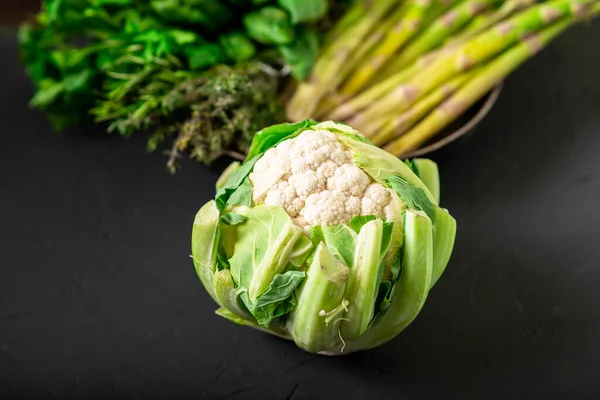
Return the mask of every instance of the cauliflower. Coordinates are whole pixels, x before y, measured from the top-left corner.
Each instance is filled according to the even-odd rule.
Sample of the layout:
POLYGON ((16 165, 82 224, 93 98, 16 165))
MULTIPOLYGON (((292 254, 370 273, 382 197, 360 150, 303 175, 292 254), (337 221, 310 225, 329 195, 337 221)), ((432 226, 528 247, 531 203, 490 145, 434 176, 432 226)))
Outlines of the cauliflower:
POLYGON ((255 204, 264 204, 283 207, 298 225, 306 229, 315 225, 335 225, 349 222, 353 217, 363 215, 373 215, 383 218, 390 217, 389 206, 395 193, 378 183, 374 183, 366 173, 353 163, 353 153, 340 142, 335 134, 327 130, 308 130, 295 137, 267 150, 264 155, 255 165, 249 177, 253 187, 252 199, 255 204))
POLYGON ((437 165, 429 160, 419 159, 406 162, 377 147, 347 125, 308 120, 295 123, 274 125, 256 133, 245 162, 227 169, 217 183, 216 196, 197 212, 192 233, 192 257, 196 271, 205 288, 219 306, 217 314, 234 322, 257 328, 293 340, 301 348, 312 353, 335 354, 375 347, 398 335, 417 315, 422 308, 429 290, 441 275, 451 255, 456 233, 456 222, 445 209, 438 207, 439 185, 437 165))

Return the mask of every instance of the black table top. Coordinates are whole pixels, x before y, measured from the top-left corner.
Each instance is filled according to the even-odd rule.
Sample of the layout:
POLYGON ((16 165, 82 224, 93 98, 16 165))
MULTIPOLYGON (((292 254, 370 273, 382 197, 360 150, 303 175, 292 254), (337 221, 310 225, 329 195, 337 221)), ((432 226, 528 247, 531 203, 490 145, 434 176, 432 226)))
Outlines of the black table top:
POLYGON ((164 155, 146 153, 142 134, 126 139, 104 134, 99 127, 80 127, 66 134, 53 134, 41 114, 26 107, 32 91, 17 57, 15 38, 0 38, 0 227, 0 398, 154 398, 259 399, 566 398, 600 398, 600 79, 600 24, 571 30, 516 72, 507 82, 498 104, 477 133, 461 146, 436 158, 441 168, 443 205, 459 220, 459 237, 451 263, 416 321, 397 339, 373 351, 335 358, 307 355, 292 344, 230 323, 212 313, 216 307, 200 285, 189 257, 191 224, 196 210, 213 195, 213 186, 223 164, 210 169, 188 162, 175 177, 166 172, 164 155))

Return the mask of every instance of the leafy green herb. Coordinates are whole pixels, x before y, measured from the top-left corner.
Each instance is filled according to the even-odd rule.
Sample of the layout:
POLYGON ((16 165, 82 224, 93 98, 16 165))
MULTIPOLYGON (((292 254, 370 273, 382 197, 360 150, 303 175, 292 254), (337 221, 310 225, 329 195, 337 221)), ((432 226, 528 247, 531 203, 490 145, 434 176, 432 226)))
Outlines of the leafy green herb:
POLYGON ((280 46, 279 50, 286 64, 290 67, 292 75, 299 80, 303 81, 307 79, 317 58, 319 49, 319 43, 317 34, 313 31, 312 31, 305 28, 298 31, 295 41, 290 44, 280 46))
POLYGON ((247 32, 250 37, 260 43, 268 45, 281 45, 290 44, 295 38, 295 34, 294 27, 287 13, 279 8, 268 6, 257 11, 247 14, 244 18, 244 24, 247 32))
POLYGON ((329 3, 327 0, 279 0, 279 5, 290 13, 292 17, 292 22, 295 24, 303 22, 311 22, 319 20, 327 14, 329 3))
POLYGON ((263 127, 284 119, 284 105, 280 95, 281 77, 265 72, 264 64, 287 62, 295 78, 306 77, 314 62, 318 46, 315 25, 303 25, 301 21, 312 21, 303 7, 286 2, 290 12, 276 6, 275 1, 217 0, 153 0, 146 2, 135 0, 45 0, 34 25, 22 25, 19 34, 22 59, 37 91, 30 105, 44 111, 55 130, 64 130, 91 114, 97 122, 109 123, 109 130, 128 135, 138 131, 149 131, 148 150, 152 151, 162 147, 167 139, 174 140, 169 154, 169 169, 175 170, 182 153, 186 152, 194 159, 207 164, 224 154, 239 156, 247 151, 254 133, 263 127), (306 17, 293 22, 291 17, 299 12, 306 17))

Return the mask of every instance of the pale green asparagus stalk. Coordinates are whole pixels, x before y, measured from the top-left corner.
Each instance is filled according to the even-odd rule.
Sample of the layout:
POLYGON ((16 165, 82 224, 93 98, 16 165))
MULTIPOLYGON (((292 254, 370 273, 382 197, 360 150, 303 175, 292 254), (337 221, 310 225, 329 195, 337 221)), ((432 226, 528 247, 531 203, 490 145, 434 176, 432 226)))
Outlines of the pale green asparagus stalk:
POLYGON ((364 58, 358 66, 358 68, 348 79, 341 89, 342 96, 350 96, 358 92, 388 60, 396 54, 398 50, 404 46, 419 30, 424 22, 424 18, 428 10, 431 6, 430 2, 419 0, 410 1, 405 14, 398 20, 393 29, 389 29, 387 34, 375 49, 371 52, 367 58, 367 63, 364 58))
POLYGON ((419 101, 411 108, 398 116, 394 116, 384 119, 383 124, 381 122, 373 123, 366 122, 366 127, 356 127, 364 134, 369 137, 374 144, 381 147, 393 139, 405 133, 427 114, 458 90, 463 85, 476 74, 476 70, 472 70, 459 75, 453 78, 447 83, 432 92, 419 101))
POLYGON ((392 112, 401 114, 432 90, 455 76, 476 66, 499 54, 509 47, 516 43, 525 35, 530 34, 549 25, 563 17, 574 15, 585 15, 594 0, 554 0, 531 8, 513 17, 467 41, 450 54, 442 54, 434 60, 432 64, 419 73, 409 82, 399 87, 350 120, 349 125, 359 126, 364 125, 364 121, 379 118, 392 112))
POLYGON ((371 1, 367 0, 359 0, 354 2, 350 9, 348 9, 332 29, 328 32, 324 42, 324 46, 328 46, 336 42, 339 37, 341 36, 359 21, 367 11, 371 1))
POLYGON ((460 43, 471 38, 497 24, 518 12, 536 3, 536 0, 508 0, 497 10, 484 14, 479 15, 470 22, 461 33, 449 39, 448 44, 460 43))
POLYGON ((313 69, 309 82, 299 84, 296 92, 288 104, 287 109, 288 118, 292 120, 300 120, 311 117, 323 97, 337 87, 341 78, 338 73, 348 60, 352 53, 376 27, 391 9, 398 4, 398 0, 382 0, 374 2, 358 23, 344 31, 341 37, 336 40, 318 60, 313 69))
MULTIPOLYGON (((351 54, 351 58, 344 65, 339 72, 340 76, 340 82, 346 77, 351 74, 354 69, 362 63, 370 52, 382 41, 386 34, 404 17, 408 3, 404 3, 404 5, 396 10, 392 15, 380 24, 372 34, 351 54)), ((325 115, 345 101, 350 96, 341 93, 336 86, 335 92, 331 92, 321 100, 321 102, 311 117, 317 119, 324 119, 325 115)))
POLYGON ((327 115, 326 119, 337 120, 343 120, 362 110, 388 93, 396 87, 410 79, 419 72, 418 66, 416 65, 401 71, 387 80, 373 86, 346 102, 342 104, 327 115))
POLYGON ((412 63, 421 56, 443 44, 446 39, 456 32, 476 16, 498 3, 498 0, 469 0, 458 4, 438 19, 429 27, 413 42, 396 57, 393 64, 397 68, 403 68, 412 63))
POLYGON ((387 145, 384 149, 392 154, 399 156, 417 148, 436 134, 441 129, 454 120, 487 92, 503 78, 536 53, 560 33, 573 23, 574 18, 570 17, 563 19, 539 33, 533 35, 523 40, 483 68, 476 76, 461 88, 458 92, 436 109, 414 128, 398 139, 387 145))

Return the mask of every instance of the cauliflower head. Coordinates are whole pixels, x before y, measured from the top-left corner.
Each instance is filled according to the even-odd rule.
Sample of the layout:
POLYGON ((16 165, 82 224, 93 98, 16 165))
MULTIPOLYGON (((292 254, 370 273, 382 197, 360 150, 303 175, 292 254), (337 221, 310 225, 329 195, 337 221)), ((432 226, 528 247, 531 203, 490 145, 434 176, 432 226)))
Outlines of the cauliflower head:
POLYGON ((355 165, 353 152, 338 140, 338 135, 328 130, 309 130, 304 131, 294 138, 285 141, 266 151, 261 159, 257 161, 249 178, 253 188, 252 199, 255 204, 264 204, 283 207, 298 225, 306 229, 316 225, 329 225, 348 224, 353 217, 372 215, 392 221, 394 214, 392 197, 397 197, 396 193, 373 180, 369 175, 355 165))
POLYGON ((236 323, 253 327, 292 340, 301 348, 309 352, 329 355, 348 353, 378 346, 398 335, 419 313, 430 289, 446 267, 452 251, 457 224, 447 211, 439 207, 439 186, 437 166, 429 160, 402 161, 372 144, 362 135, 347 125, 307 120, 298 123, 275 125, 256 134, 245 162, 232 164, 218 180, 216 197, 197 212, 192 234, 192 256, 197 273, 207 291, 219 306, 218 314, 236 323))

